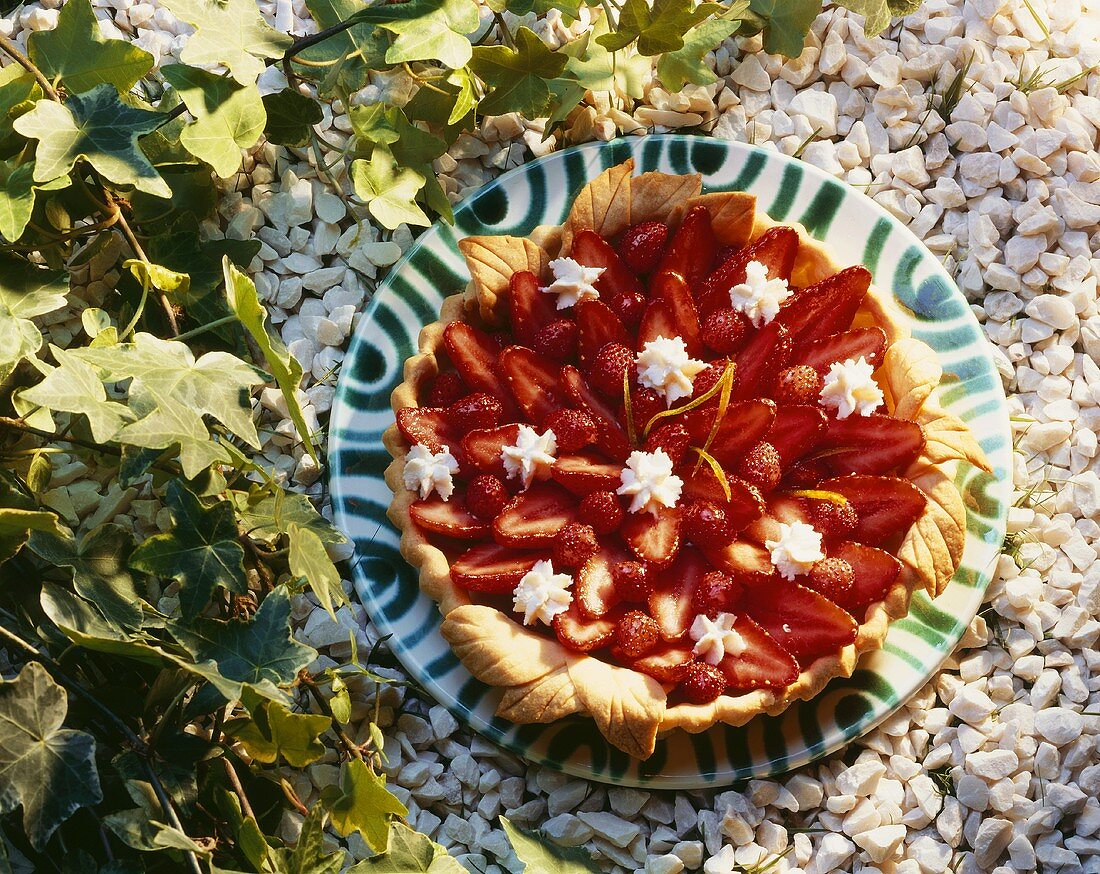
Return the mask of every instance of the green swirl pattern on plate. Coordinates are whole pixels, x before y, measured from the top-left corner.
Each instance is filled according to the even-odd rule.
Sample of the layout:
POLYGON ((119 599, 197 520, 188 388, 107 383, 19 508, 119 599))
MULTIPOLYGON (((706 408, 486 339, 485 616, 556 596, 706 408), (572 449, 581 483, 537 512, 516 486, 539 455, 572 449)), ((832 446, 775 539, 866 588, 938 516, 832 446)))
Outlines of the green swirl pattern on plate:
POLYGON ((341 374, 330 424, 331 490, 337 523, 356 543, 355 582, 363 604, 409 674, 466 725, 526 759, 599 781, 664 788, 701 788, 780 773, 833 752, 881 722, 927 681, 951 652, 980 605, 1003 540, 1010 483, 1010 431, 1001 384, 976 320, 947 273, 914 235, 871 200, 811 166, 761 148, 702 137, 668 135, 585 145, 547 156, 498 177, 455 210, 455 226, 437 224, 422 235, 379 288, 361 320, 341 374), (720 726, 699 735, 672 733, 646 762, 635 761, 606 743, 589 719, 568 719, 549 725, 518 726, 494 716, 495 693, 464 670, 439 633, 440 616, 435 604, 420 592, 416 573, 398 554, 398 534, 385 515, 392 496, 382 477, 390 458, 380 438, 393 421, 389 398, 423 326, 437 319, 442 298, 463 288, 470 278, 456 244, 463 236, 479 234, 527 235, 537 224, 561 224, 577 190, 604 169, 634 156, 637 172, 702 173, 706 190, 745 190, 758 195, 758 206, 776 220, 797 221, 827 243, 838 262, 866 264, 880 289, 889 289, 912 314, 912 333, 935 348, 948 376, 939 392, 946 407, 971 425, 994 467, 993 475, 967 468, 958 473, 969 511, 964 562, 946 592, 934 602, 918 593, 908 616, 893 624, 883 650, 865 656, 852 679, 834 681, 821 695, 774 718, 759 717, 742 729, 720 726))

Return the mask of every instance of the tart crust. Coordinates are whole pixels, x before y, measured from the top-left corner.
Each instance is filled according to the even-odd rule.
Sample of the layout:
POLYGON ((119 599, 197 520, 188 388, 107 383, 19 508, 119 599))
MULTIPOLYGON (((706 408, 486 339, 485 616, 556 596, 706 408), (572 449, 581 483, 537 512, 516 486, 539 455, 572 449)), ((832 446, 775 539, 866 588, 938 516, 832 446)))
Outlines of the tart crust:
MULTIPOLYGON (((965 424, 942 408, 933 394, 944 375, 932 349, 909 334, 903 312, 891 296, 871 287, 853 325, 879 325, 891 344, 876 375, 891 415, 921 423, 927 437, 924 452, 903 475, 927 495, 926 507, 896 552, 903 571, 882 600, 868 605, 854 642, 832 655, 816 659, 786 688, 722 696, 707 705, 668 704, 665 687, 648 675, 567 649, 557 641, 530 631, 494 607, 474 603, 450 578, 448 556, 423 534, 408 513, 415 496, 404 488, 402 473, 408 446, 395 424, 382 437, 393 459, 384 476, 394 495, 387 515, 401 531, 400 552, 418 570, 421 589, 437 603, 444 617, 441 632, 465 667, 479 680, 498 689, 497 715, 518 723, 547 723, 574 714, 590 716, 610 742, 635 758, 648 758, 659 735, 676 728, 698 733, 720 722, 739 727, 761 713, 777 715, 794 702, 815 697, 832 678, 851 676, 861 653, 881 648, 891 621, 906 615, 913 592, 923 587, 934 598, 943 591, 961 561, 966 529, 965 505, 955 482, 960 461, 991 470, 980 447, 965 424)), ((473 277, 464 291, 444 299, 439 320, 421 330, 418 353, 406 361, 403 381, 390 396, 394 411, 418 404, 419 388, 439 372, 437 356, 445 326, 456 319, 498 325, 497 307, 513 273, 525 269, 542 275, 551 259, 568 252, 574 229, 591 228, 608 239, 638 221, 660 218, 676 228, 687 210, 699 204, 707 207, 720 245, 745 244, 779 223, 756 211, 754 196, 736 192, 701 193, 701 177, 648 173, 634 176, 632 159, 603 172, 580 191, 565 225, 537 227, 529 237, 468 237, 459 242, 473 277)), ((803 287, 840 270, 823 245, 796 224, 800 245, 791 283, 803 287)))

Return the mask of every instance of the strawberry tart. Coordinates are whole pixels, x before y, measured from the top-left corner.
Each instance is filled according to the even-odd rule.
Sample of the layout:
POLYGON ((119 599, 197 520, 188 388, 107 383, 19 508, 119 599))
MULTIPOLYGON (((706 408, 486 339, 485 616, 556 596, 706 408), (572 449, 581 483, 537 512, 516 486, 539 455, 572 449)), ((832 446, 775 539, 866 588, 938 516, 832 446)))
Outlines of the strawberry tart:
POLYGON ((955 482, 960 462, 989 468, 967 425, 943 410, 933 393, 943 374, 931 349, 908 334, 894 298, 876 291, 864 266, 839 267, 801 227, 773 223, 746 193, 702 193, 699 175, 635 174, 631 160, 604 172, 578 192, 563 226, 539 227, 528 237, 470 237, 459 242, 473 278, 467 289, 444 300, 439 321, 427 326, 391 400, 397 419, 383 439, 394 459, 385 476, 395 495, 388 515, 402 531, 401 549, 445 617, 441 632, 470 673, 499 691, 498 715, 519 723, 549 722, 574 714, 591 717, 610 742, 635 757, 648 757, 663 732, 740 724, 817 695, 832 678, 851 675, 860 653, 880 647, 892 619, 903 616, 917 588, 937 596, 958 568, 965 540, 965 507, 955 482))

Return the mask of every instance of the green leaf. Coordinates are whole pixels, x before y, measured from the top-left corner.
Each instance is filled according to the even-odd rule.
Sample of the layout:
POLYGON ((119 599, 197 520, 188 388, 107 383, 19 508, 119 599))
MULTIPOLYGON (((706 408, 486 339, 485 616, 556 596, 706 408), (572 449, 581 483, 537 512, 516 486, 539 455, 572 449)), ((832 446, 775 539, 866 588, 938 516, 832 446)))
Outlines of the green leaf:
POLYGON ((40 497, 49 487, 52 476, 52 466, 48 452, 39 450, 33 457, 28 469, 26 479, 27 487, 35 497, 40 497))
POLYGON ((466 869, 440 845, 401 822, 393 821, 390 826, 388 849, 385 853, 363 860, 348 870, 348 874, 443 874, 466 874, 466 869))
POLYGON ((896 16, 900 17, 910 14, 918 8, 921 0, 838 0, 838 4, 856 13, 863 15, 865 19, 864 28, 866 34, 869 38, 878 35, 890 25, 892 18, 896 16))
POLYGON ((351 759, 343 768, 340 784, 325 787, 321 794, 321 800, 329 812, 333 826, 344 837, 357 830, 375 853, 386 853, 392 816, 405 817, 408 813, 407 808, 387 789, 385 776, 376 775, 362 759, 351 759))
POLYGON ((551 95, 546 80, 557 78, 563 71, 569 59, 563 54, 551 51, 534 32, 521 26, 515 34, 515 49, 504 46, 480 46, 474 49, 470 67, 477 75, 495 88, 481 101, 480 112, 489 115, 498 115, 513 111, 536 117, 545 114, 551 95))
POLYGON ((349 119, 359 140, 366 143, 389 146, 391 152, 398 163, 406 167, 414 167, 429 163, 446 151, 447 145, 444 140, 418 127, 410 121, 403 110, 398 107, 379 103, 365 106, 352 107, 349 113, 349 119))
POLYGON ((8 507, 0 507, 0 563, 10 558, 18 552, 27 541, 31 531, 44 531, 62 535, 65 531, 60 527, 57 516, 54 512, 8 507))
POLYGON ((368 8, 351 17, 356 19, 377 21, 379 27, 398 35, 385 54, 386 62, 392 64, 422 60, 435 60, 452 69, 457 69, 466 65, 471 57, 471 44, 466 35, 478 29, 480 23, 477 4, 472 0, 409 0, 404 3, 368 8))
POLYGON ((10 64, 0 69, 0 153, 7 155, 21 150, 22 142, 15 134, 12 124, 23 112, 32 107, 34 102, 42 97, 42 92, 33 76, 17 64, 10 64))
POLYGON ((95 763, 95 739, 88 733, 62 728, 68 709, 67 694, 36 661, 23 667, 16 679, 0 683, 0 813, 9 813, 22 804, 24 830, 33 847, 41 851, 56 829, 80 807, 97 804, 103 799, 95 763))
POLYGON ((103 822, 119 840, 131 848, 144 852, 156 852, 164 849, 153 842, 161 823, 150 819, 148 813, 143 808, 133 808, 112 813, 103 817, 103 822))
POLYGON ((71 95, 65 104, 43 99, 38 101, 33 109, 15 121, 15 130, 27 137, 38 140, 34 178, 36 182, 48 182, 69 173, 78 160, 85 159, 108 180, 120 185, 129 185, 154 196, 168 198, 172 191, 138 147, 137 137, 155 130, 164 119, 162 114, 134 108, 123 103, 112 85, 101 84, 84 93, 71 95))
POLYGON ((560 78, 548 83, 552 94, 552 98, 544 135, 544 139, 548 138, 556 126, 564 123, 569 115, 580 103, 584 98, 588 89, 582 84, 570 78, 560 78))
POLYGON ((281 57, 293 41, 292 37, 276 30, 265 22, 254 0, 165 0, 165 4, 172 13, 196 28, 196 32, 189 37, 180 56, 184 63, 198 66, 223 65, 229 69, 234 79, 242 85, 254 84, 264 67, 263 59, 281 57))
POLYGON ((353 186, 357 195, 367 203, 370 213, 380 224, 391 230, 403 223, 410 225, 427 227, 431 224, 429 218, 415 202, 416 195, 424 187, 425 179, 423 175, 409 168, 399 168, 391 152, 380 145, 374 149, 369 160, 361 159, 353 161, 351 171, 353 186))
POLYGON ((59 366, 50 370, 42 381, 20 392, 19 396, 22 400, 55 412, 85 416, 94 439, 101 444, 115 440, 124 426, 134 420, 134 415, 126 405, 108 399, 103 385, 94 368, 85 362, 77 353, 53 347, 53 354, 59 366))
POLYGON ((23 260, 10 256, 0 255, 0 382, 6 380, 20 360, 36 353, 42 346, 42 335, 31 319, 57 310, 65 306, 69 279, 64 273, 41 269, 23 260))
POLYGON ((620 91, 628 96, 639 99, 643 97, 653 63, 647 58, 637 54, 629 56, 612 53, 598 43, 598 39, 609 32, 606 15, 601 11, 594 14, 592 29, 583 36, 568 43, 561 51, 569 56, 566 70, 569 76, 591 91, 620 91))
POLYGON ((241 526, 251 538, 271 545, 283 534, 287 534, 292 526, 308 529, 327 545, 347 543, 347 538, 318 512, 306 496, 298 493, 289 493, 277 488, 273 491, 258 489, 249 492, 239 491, 230 491, 229 496, 238 511, 241 526))
POLYGON ((683 36, 691 28, 724 8, 715 3, 702 3, 696 6, 692 0, 654 0, 652 7, 643 0, 625 0, 616 30, 597 38, 599 44, 611 51, 619 51, 636 40, 638 52, 646 57, 679 50, 684 44, 683 36))
MULTIPOLYGON (((319 95, 326 96, 333 92, 359 90, 371 70, 380 70, 387 66, 385 56, 390 44, 390 34, 369 23, 354 26, 304 50, 294 57, 298 74, 325 78, 318 86, 319 95)), ((326 29, 342 22, 369 5, 362 0, 306 0, 306 5, 319 29, 326 29)))
POLYGON ((337 605, 347 604, 348 600, 341 583, 341 576, 330 558, 320 537, 310 529, 291 523, 288 531, 289 537, 289 570, 294 576, 306 579, 321 605, 335 619, 334 601, 337 605))
POLYGON ((268 332, 266 327, 267 313, 260 301, 254 284, 249 278, 234 266, 226 255, 222 260, 229 306, 255 341, 263 353, 276 382, 282 391, 289 414, 310 457, 319 463, 319 458, 297 397, 302 378, 302 369, 299 363, 287 350, 281 338, 268 332))
POLYGON ((598 874, 602 870, 593 861, 587 851, 578 847, 564 847, 546 840, 536 833, 514 826, 505 816, 499 816, 500 821, 517 856, 525 865, 525 874, 598 874))
POLYGON ((148 642, 136 633, 127 631, 110 623, 96 605, 56 583, 44 582, 42 586, 40 605, 47 616, 70 641, 83 648, 124 658, 155 666, 162 666, 167 662, 180 660, 148 642))
POLYGON ((772 54, 781 54, 792 58, 797 57, 802 53, 806 37, 813 22, 821 10, 822 4, 821 0, 750 0, 750 10, 765 19, 763 47, 765 51, 772 54))
POLYGON ((657 74, 665 88, 672 93, 680 92, 687 83, 704 86, 716 81, 716 76, 705 60, 707 53, 715 49, 738 28, 738 21, 716 18, 699 24, 684 35, 682 48, 662 55, 657 60, 657 74))
MULTIPOLYGON (((0 163, 0 236, 11 242, 18 240, 22 235, 32 215, 35 201, 35 186, 33 178, 34 162, 29 162, 17 165, 11 161, 0 163)), ((67 177, 62 177, 64 184, 68 183, 67 177)))
POLYGON ((255 83, 242 84, 202 69, 177 64, 161 67, 161 73, 180 95, 194 120, 186 125, 180 134, 181 142, 189 152, 210 165, 219 177, 228 178, 240 169, 243 150, 258 142, 267 120, 263 101, 255 83))
POLYGON ((122 266, 129 269, 138 282, 172 295, 186 295, 189 290, 190 278, 186 273, 180 273, 159 265, 139 259, 126 259, 122 266))
POLYGON ((326 751, 318 737, 331 726, 328 716, 321 715, 292 713, 280 702, 264 700, 250 716, 226 722, 225 731, 242 744, 251 757, 265 764, 273 764, 280 756, 292 767, 303 768, 319 759, 326 751))
POLYGON ((165 397, 156 399, 155 405, 148 407, 146 415, 123 428, 116 438, 118 442, 148 449, 166 449, 178 446, 180 468, 188 479, 195 478, 214 463, 228 463, 231 457, 224 447, 213 441, 201 416, 192 409, 172 399, 165 397))
POLYGON ((320 123, 324 116, 318 101, 290 88, 275 93, 264 95, 262 100, 267 119, 264 131, 268 141, 276 144, 300 147, 309 144, 313 125, 320 123))
POLYGON ((344 866, 346 857, 343 852, 330 853, 325 850, 324 820, 326 815, 323 805, 313 805, 302 826, 296 843, 293 849, 271 849, 268 856, 278 860, 280 874, 338 874, 344 866))
POLYGON ((128 92, 153 66, 153 56, 127 40, 103 38, 89 0, 68 0, 62 7, 54 30, 32 32, 27 41, 30 58, 51 81, 59 80, 71 94, 87 91, 100 84, 109 84, 122 93, 128 92))
POLYGON ((133 546, 133 536, 122 527, 112 524, 104 524, 86 533, 77 541, 73 536, 37 532, 31 536, 29 545, 31 550, 42 559, 57 567, 65 567, 71 570, 74 590, 81 596, 97 606, 108 621, 123 628, 138 628, 142 620, 141 600, 127 565, 133 546))
POLYGON ((242 594, 247 591, 247 580, 244 570, 244 551, 239 542, 232 504, 227 501, 218 501, 211 505, 205 505, 177 479, 168 485, 165 502, 171 513, 174 526, 170 531, 152 536, 135 549, 130 561, 131 567, 144 572, 178 580, 181 612, 185 618, 193 618, 205 607, 216 588, 221 585, 230 591, 242 594))

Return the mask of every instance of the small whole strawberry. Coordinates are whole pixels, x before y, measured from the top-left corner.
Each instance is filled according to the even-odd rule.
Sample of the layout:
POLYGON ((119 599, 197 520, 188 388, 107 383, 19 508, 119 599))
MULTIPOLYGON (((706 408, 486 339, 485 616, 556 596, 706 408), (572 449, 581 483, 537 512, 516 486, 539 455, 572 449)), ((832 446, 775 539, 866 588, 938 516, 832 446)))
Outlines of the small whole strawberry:
POLYGON ((599 534, 610 534, 617 530, 621 524, 624 516, 624 512, 617 496, 609 491, 588 493, 580 502, 578 517, 580 521, 590 526, 599 534))
POLYGON ((703 704, 710 703, 724 693, 726 686, 726 679, 721 670, 714 666, 703 662, 695 662, 688 666, 685 676, 678 687, 689 702, 696 704, 703 704))
POLYGON ((589 372, 589 381, 599 391, 608 397, 618 399, 623 397, 624 389, 624 375, 628 373, 633 374, 634 364, 634 353, 625 346, 615 343, 608 343, 602 347, 596 356, 589 372))
POLYGON ((664 450, 671 460, 674 466, 679 465, 683 458, 691 439, 690 435, 685 426, 680 422, 671 422, 655 427, 650 433, 644 444, 644 451, 652 452, 659 448, 664 450))
POLYGON ((731 355, 739 351, 744 341, 749 321, 744 315, 730 308, 715 311, 705 319, 702 326, 701 335, 704 344, 717 355, 731 355))
POLYGON ((653 589, 647 565, 638 561, 628 560, 617 562, 612 568, 612 579, 616 594, 625 602, 645 603, 653 589))
POLYGON ((568 453, 575 452, 593 443, 597 436, 596 424, 588 413, 581 410, 563 409, 550 414, 543 425, 554 432, 558 451, 568 453))
POLYGON ((648 424, 657 414, 666 409, 666 405, 659 394, 652 388, 632 388, 631 395, 631 404, 636 432, 640 435, 648 424))
POLYGON ((577 348, 578 330, 576 323, 568 319, 558 319, 546 325, 536 334, 533 344, 535 351, 555 361, 563 362, 569 360, 575 353, 577 348))
POLYGON ((503 509, 511 497, 506 487, 498 477, 488 474, 483 474, 474 478, 469 484, 466 494, 466 508, 479 519, 488 520, 494 519, 503 509))
POLYGON ((823 383, 823 379, 816 369, 807 365, 799 365, 787 368, 780 372, 774 393, 775 400, 782 404, 796 404, 813 405, 818 402, 823 383))
POLYGON ((554 541, 552 557, 554 565, 574 569, 580 568, 599 548, 595 532, 590 525, 573 522, 565 525, 558 533, 554 541))
POLYGON ((466 396, 450 406, 447 411, 448 416, 461 432, 466 433, 472 430, 493 428, 498 424, 503 413, 503 408, 499 400, 492 395, 485 392, 478 392, 466 396))
POLYGON ((668 242, 669 228, 665 223, 657 221, 646 221, 631 226, 622 235, 618 248, 620 256, 632 271, 640 275, 648 274, 657 264, 663 256, 668 242))
POLYGON ((611 298, 607 301, 608 305, 624 324, 628 331, 634 332, 639 325, 643 316, 647 305, 646 298, 639 292, 627 292, 611 298))
POLYGON ((692 399, 698 398, 714 387, 720 380, 728 364, 728 360, 722 359, 713 363, 707 368, 696 375, 692 383, 693 392, 692 399))
POLYGON ((703 575, 692 594, 692 605, 695 613, 713 617, 720 612, 729 612, 735 605, 741 594, 742 586, 731 577, 719 571, 710 571, 703 575))
POLYGON ((766 441, 761 441, 753 446, 739 462, 738 473, 742 478, 766 492, 774 488, 781 478, 780 457, 774 446, 766 441))
POLYGON ((681 516, 681 530, 685 536, 697 545, 703 547, 719 547, 728 543, 731 537, 728 527, 725 511, 710 501, 694 501, 683 508, 681 516))
POLYGON ((654 619, 641 611, 634 610, 624 614, 617 624, 615 632, 615 643, 625 656, 629 658, 636 658, 642 656, 657 644, 659 636, 659 627, 654 619))
POLYGON ((434 407, 448 407, 460 400, 468 393, 466 386, 458 373, 451 371, 446 371, 439 374, 433 384, 427 399, 427 406, 434 407))
POLYGON ((824 558, 815 563, 811 569, 808 578, 808 583, 811 588, 833 601, 843 597, 850 590, 854 583, 855 577, 853 567, 848 561, 838 558, 824 558))
POLYGON ((830 539, 842 539, 851 534, 859 523, 859 519, 854 507, 848 502, 840 503, 825 500, 812 502, 810 509, 811 520, 814 528, 830 539))

